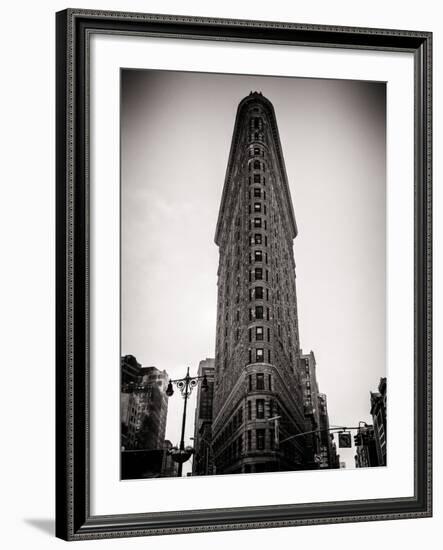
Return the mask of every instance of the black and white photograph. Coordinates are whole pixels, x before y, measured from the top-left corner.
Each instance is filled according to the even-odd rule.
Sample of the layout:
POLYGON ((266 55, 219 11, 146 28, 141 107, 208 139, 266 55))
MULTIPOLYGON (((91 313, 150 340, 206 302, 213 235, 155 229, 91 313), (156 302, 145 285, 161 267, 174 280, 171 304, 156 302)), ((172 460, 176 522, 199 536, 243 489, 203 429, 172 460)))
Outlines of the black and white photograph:
POLYGON ((29 2, 3 6, 2 167, 2 294, 4 357, 2 484, 2 547, 8 550, 59 550, 69 542, 81 542, 80 550, 146 550, 304 549, 357 550, 439 548, 443 535, 443 404, 439 390, 443 385, 443 216, 443 110, 434 99, 443 96, 443 22, 440 3, 433 0, 400 3, 315 0, 308 2, 229 0, 218 2, 172 0, 29 2))
POLYGON ((120 71, 121 95, 121 213, 120 467, 122 480, 296 471, 383 467, 387 465, 386 268, 386 82, 127 69, 120 71))

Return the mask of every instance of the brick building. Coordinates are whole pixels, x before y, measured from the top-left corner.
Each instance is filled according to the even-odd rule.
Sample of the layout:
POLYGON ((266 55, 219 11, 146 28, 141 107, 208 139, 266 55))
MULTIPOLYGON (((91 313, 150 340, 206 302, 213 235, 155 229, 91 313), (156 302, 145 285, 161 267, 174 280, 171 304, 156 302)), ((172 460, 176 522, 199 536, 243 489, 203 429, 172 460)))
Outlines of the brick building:
POLYGON ((253 92, 239 103, 215 236, 219 250, 217 321, 214 396, 212 435, 217 473, 256 472, 307 468, 312 461, 306 454, 305 436, 293 439, 275 449, 274 423, 267 419, 279 416, 280 440, 305 431, 303 389, 299 363, 300 354, 293 243, 297 230, 274 109, 271 103, 261 93, 253 92))

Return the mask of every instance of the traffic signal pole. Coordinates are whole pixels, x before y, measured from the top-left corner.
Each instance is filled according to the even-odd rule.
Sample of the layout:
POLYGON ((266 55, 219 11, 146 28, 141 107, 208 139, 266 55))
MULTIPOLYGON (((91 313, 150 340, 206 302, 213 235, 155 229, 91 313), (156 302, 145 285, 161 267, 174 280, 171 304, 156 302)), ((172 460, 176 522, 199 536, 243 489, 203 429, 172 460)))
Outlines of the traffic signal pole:
POLYGON ((290 436, 280 441, 280 444, 286 442, 295 438, 307 435, 316 433, 329 432, 339 433, 341 432, 355 430, 360 430, 361 426, 355 427, 338 426, 334 427, 331 427, 323 429, 304 432, 290 436))

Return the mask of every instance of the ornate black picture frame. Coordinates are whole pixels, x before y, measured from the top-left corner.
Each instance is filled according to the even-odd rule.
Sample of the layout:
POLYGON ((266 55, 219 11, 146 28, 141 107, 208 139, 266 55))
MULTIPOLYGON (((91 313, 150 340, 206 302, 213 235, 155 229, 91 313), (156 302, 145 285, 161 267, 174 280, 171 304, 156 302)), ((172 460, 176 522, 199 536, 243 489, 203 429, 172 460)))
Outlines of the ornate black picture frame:
POLYGON ((431 184, 432 178, 431 150, 432 146, 431 101, 432 34, 427 32, 311 25, 273 22, 214 19, 192 17, 70 9, 57 13, 56 56, 57 79, 56 214, 56 269, 56 391, 56 536, 66 540, 134 536, 333 523, 428 517, 432 514, 431 409, 432 309, 432 226, 431 184), (413 53, 415 70, 415 133, 414 137, 415 197, 414 213, 415 263, 415 389, 414 400, 415 424, 414 497, 370 500, 276 505, 105 516, 93 516, 90 511, 89 430, 89 215, 89 40, 93 33, 164 37, 311 46, 325 48, 348 48, 413 53))

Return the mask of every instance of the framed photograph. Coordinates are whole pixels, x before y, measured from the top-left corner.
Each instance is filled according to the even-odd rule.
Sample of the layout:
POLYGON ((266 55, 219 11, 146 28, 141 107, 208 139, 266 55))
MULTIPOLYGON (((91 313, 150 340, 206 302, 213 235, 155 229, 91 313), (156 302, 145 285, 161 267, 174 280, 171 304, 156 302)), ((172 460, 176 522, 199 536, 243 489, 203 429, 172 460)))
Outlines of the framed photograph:
POLYGON ((432 514, 431 411, 432 300, 431 180, 431 33, 71 9, 57 13, 57 355, 56 535, 67 540, 427 517, 432 514))

